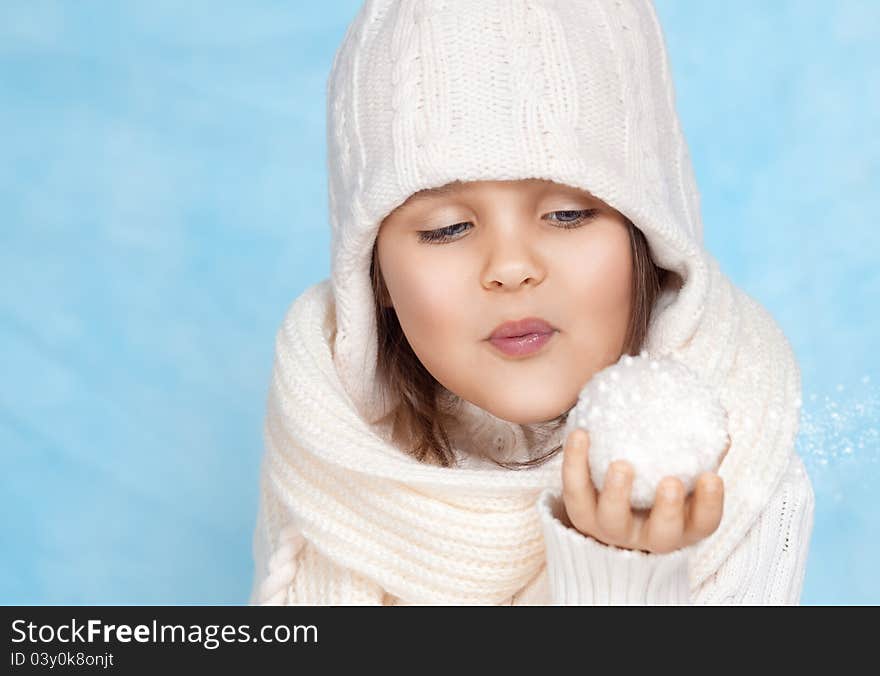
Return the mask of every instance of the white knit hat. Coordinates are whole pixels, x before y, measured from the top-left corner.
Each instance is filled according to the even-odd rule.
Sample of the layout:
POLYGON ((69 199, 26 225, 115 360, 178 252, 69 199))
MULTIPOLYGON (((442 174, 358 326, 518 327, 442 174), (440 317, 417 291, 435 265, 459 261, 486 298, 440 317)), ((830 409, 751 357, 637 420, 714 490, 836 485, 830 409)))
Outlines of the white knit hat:
POLYGON ((689 337, 704 312, 708 273, 697 190, 688 151, 675 110, 674 92, 661 28, 650 0, 367 0, 348 30, 334 60, 328 83, 327 125, 330 214, 332 229, 332 284, 336 305, 335 363, 344 387, 361 415, 370 423, 385 415, 396 402, 376 381, 377 337, 369 270, 373 245, 381 220, 416 191, 454 181, 546 179, 586 190, 628 217, 646 235, 653 261, 683 278, 683 288, 658 298, 644 348, 659 356, 677 348, 689 337))

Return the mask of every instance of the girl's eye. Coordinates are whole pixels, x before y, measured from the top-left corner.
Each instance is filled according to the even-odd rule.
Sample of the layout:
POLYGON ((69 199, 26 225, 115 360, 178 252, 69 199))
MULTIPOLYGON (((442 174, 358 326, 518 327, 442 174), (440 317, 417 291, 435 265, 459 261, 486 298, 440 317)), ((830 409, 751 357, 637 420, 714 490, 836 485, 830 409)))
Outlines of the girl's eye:
MULTIPOLYGON (((578 226, 583 222, 593 217, 599 213, 599 209, 593 208, 592 209, 570 210, 566 210, 550 212, 549 216, 559 215, 558 219, 552 219, 564 229, 574 228, 578 226)), ((458 229, 463 226, 470 226, 470 222, 462 222, 442 228, 428 231, 419 231, 419 241, 431 243, 449 241, 455 239, 456 234, 461 231, 458 229)))
POLYGON ((599 213, 599 209, 595 208, 590 209, 572 210, 567 210, 551 212, 549 215, 557 214, 562 215, 561 220, 558 221, 563 228, 571 228, 579 226, 584 221, 593 218, 599 213))
POLYGON ((426 231, 419 231, 419 242, 443 242, 453 239, 459 226, 469 226, 470 222, 461 222, 453 225, 438 229, 426 231))

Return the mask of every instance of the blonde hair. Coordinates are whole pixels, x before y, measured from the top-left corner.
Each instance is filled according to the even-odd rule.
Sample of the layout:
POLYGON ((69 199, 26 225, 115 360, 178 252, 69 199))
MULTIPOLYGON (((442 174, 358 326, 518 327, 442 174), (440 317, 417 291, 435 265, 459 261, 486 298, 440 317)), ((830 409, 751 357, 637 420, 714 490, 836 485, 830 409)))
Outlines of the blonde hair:
MULTIPOLYGON (((383 379, 388 391, 397 393, 400 397, 400 405, 392 412, 395 434, 405 439, 404 449, 418 460, 448 467, 455 463, 455 454, 442 423, 437 398, 442 386, 427 370, 413 351, 400 326, 380 270, 376 243, 374 242, 370 272, 377 326, 378 348, 377 377, 383 379)), ((653 262, 645 235, 627 218, 632 256, 631 312, 621 354, 639 354, 645 339, 655 299, 670 273, 653 262)), ((519 469, 541 465, 563 449, 561 444, 538 457, 522 462, 506 462, 490 458, 495 464, 510 469, 519 469)), ((565 424, 568 415, 568 410, 550 423, 552 429, 565 424)))

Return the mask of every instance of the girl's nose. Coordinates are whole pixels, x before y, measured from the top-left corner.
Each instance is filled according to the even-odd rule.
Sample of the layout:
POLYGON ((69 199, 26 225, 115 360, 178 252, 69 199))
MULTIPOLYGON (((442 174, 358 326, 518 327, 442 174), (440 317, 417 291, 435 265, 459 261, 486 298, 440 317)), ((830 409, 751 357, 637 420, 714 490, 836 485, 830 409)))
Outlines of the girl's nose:
POLYGON ((525 286, 536 286, 544 280, 545 272, 531 243, 524 241, 518 235, 497 235, 488 245, 489 249, 486 256, 482 280, 485 289, 515 291, 525 286))

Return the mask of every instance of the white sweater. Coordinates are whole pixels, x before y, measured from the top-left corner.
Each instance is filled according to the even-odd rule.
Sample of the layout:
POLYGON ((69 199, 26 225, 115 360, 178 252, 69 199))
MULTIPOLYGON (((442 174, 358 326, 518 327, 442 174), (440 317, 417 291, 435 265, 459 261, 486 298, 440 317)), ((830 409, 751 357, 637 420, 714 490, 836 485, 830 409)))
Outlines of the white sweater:
MULTIPOLYGON (((559 490, 543 490, 536 505, 546 549, 546 566, 507 602, 512 605, 695 604, 797 604, 800 598, 814 518, 814 492, 800 456, 794 454, 773 497, 723 564, 694 590, 689 588, 688 566, 691 547, 664 554, 652 554, 609 546, 572 528, 559 490)), ((265 519, 272 500, 263 494, 253 544, 256 565, 250 600, 251 604, 407 605, 367 578, 328 559, 292 528, 282 532, 277 550, 271 551, 266 538, 265 519)), ((541 425, 517 426, 500 420, 476 407, 468 404, 457 424, 448 430, 454 443, 486 444, 490 439, 500 443, 500 458, 521 460, 530 456, 526 443, 545 431, 541 425)), ((488 461, 460 455, 460 468, 494 467, 488 461)), ((542 438, 541 450, 560 441, 559 433, 542 438)))
POLYGON ((295 301, 279 332, 267 410, 259 514, 254 540, 256 570, 252 598, 254 602, 323 604, 468 603, 793 603, 799 600, 812 526, 814 498, 809 480, 794 450, 801 402, 800 372, 789 342, 765 308, 731 283, 704 245, 698 188, 676 109, 671 74, 659 20, 650 0, 593 0, 589 2, 430 0, 371 0, 363 5, 337 52, 327 85, 327 159, 331 236, 331 277, 295 301), (371 252, 381 220, 415 191, 449 182, 541 178, 587 190, 629 218, 646 237, 654 263, 675 273, 682 286, 664 290, 656 301, 643 347, 653 356, 678 358, 717 392, 728 415, 732 445, 718 472, 725 483, 724 516, 715 533, 688 548, 662 555, 616 550, 568 527, 560 500, 560 455, 529 471, 427 467, 398 451, 373 426, 395 406, 396 392, 385 391, 377 370, 378 346, 370 274, 371 252))
MULTIPOLYGON (((606 545, 574 529, 567 518, 559 491, 543 491, 537 505, 545 540, 547 563, 536 578, 510 599, 510 605, 751 604, 791 605, 799 603, 813 525, 814 493, 800 456, 794 455, 777 493, 724 564, 693 593, 688 591, 688 549, 662 554, 652 554, 606 545)), ((330 562, 300 537, 282 538, 283 544, 276 552, 269 552, 259 523, 254 538, 255 575, 249 603, 255 604, 403 605, 399 600, 359 574, 330 562)))
POLYGON ((814 510, 814 494, 800 457, 794 454, 782 483, 770 502, 728 559, 693 593, 689 592, 686 549, 662 555, 622 549, 604 544, 575 530, 567 519, 560 494, 546 491, 538 503, 547 547, 548 573, 553 603, 564 605, 631 604, 759 604, 794 605, 799 603, 812 531, 814 510))

